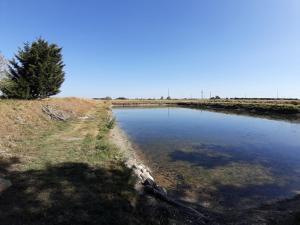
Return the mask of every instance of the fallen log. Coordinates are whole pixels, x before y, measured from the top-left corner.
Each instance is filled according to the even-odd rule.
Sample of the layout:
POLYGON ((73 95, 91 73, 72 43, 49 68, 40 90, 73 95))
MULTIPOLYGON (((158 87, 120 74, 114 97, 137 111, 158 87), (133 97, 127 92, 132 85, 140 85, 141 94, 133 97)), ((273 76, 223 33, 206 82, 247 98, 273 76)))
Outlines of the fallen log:
POLYGON ((180 208, 182 212, 183 211, 190 216, 194 217, 197 222, 197 224, 201 225, 210 224, 209 221, 210 221, 208 217, 191 207, 185 205, 173 199, 168 196, 166 190, 161 187, 157 185, 154 181, 150 179, 146 179, 143 183, 144 189, 145 192, 153 196, 158 199, 167 203, 175 207, 180 208))
POLYGON ((58 110, 54 108, 49 105, 43 105, 42 107, 42 111, 46 114, 52 119, 54 120, 65 121, 70 118, 70 115, 65 112, 61 110, 58 110))

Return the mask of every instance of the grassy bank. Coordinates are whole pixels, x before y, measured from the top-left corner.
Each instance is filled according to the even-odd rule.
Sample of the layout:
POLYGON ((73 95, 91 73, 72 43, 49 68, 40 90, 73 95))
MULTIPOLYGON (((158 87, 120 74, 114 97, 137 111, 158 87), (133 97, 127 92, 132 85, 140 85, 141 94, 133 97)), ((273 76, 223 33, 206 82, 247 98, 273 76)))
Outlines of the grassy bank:
POLYGON ((289 114, 296 114, 300 113, 300 104, 293 104, 289 102, 282 103, 278 102, 263 102, 265 101, 259 102, 255 101, 251 102, 243 101, 215 101, 217 102, 211 101, 206 101, 208 102, 190 103, 186 102, 178 103, 178 105, 184 106, 188 106, 206 109, 221 109, 226 110, 241 111, 253 113, 264 114, 284 114, 282 115, 289 114))
POLYGON ((134 187, 135 179, 132 175, 131 170, 125 167, 122 161, 121 153, 110 142, 108 136, 109 131, 112 126, 109 115, 109 105, 93 101, 74 99, 53 99, 40 101, 24 101, 6 100, 0 101, 0 113, 1 117, 0 130, 1 149, 0 162, 0 177, 7 179, 12 182, 12 186, 0 194, 0 218, 1 224, 123 224, 143 224, 145 220, 134 207, 137 197, 134 187), (72 117, 67 121, 54 121, 41 111, 41 105, 49 105, 66 112, 72 117))

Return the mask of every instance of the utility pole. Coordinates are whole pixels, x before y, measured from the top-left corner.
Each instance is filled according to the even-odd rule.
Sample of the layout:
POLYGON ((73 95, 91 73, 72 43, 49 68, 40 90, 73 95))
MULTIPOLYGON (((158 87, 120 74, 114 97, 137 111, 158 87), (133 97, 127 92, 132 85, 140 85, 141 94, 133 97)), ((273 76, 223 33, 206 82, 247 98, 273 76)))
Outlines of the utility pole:
POLYGON ((203 90, 201 90, 201 97, 203 100, 203 90))
POLYGON ((277 90, 277 99, 279 99, 278 91, 278 87, 277 90))
POLYGON ((212 96, 211 95, 211 90, 210 93, 210 100, 212 96))

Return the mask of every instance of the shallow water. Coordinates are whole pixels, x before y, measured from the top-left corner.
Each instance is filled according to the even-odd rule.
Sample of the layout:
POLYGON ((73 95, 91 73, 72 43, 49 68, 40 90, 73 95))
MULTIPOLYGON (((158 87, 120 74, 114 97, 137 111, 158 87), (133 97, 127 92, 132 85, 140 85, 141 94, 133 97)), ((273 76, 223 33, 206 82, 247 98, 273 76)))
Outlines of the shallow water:
POLYGON ((217 209, 245 208, 252 207, 267 201, 290 197, 300 192, 300 124, 282 121, 230 114, 178 107, 144 108, 129 108, 114 108, 113 110, 119 125, 128 135, 133 142, 145 155, 158 183, 167 188, 169 194, 184 201, 217 209))

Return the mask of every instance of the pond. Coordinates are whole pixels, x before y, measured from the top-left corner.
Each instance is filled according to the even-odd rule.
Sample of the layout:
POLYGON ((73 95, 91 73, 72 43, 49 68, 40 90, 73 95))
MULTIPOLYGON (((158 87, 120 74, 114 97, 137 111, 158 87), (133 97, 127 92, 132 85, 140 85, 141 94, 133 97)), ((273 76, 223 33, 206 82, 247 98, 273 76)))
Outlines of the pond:
POLYGON ((126 108, 113 108, 118 124, 127 134, 130 139, 141 153, 152 171, 157 182, 167 189, 169 195, 191 204, 200 205, 219 210, 230 209, 238 209, 253 207, 265 202, 291 197, 300 193, 300 124, 291 122, 256 117, 177 107, 150 107, 146 108, 140 107, 130 107, 126 108))

